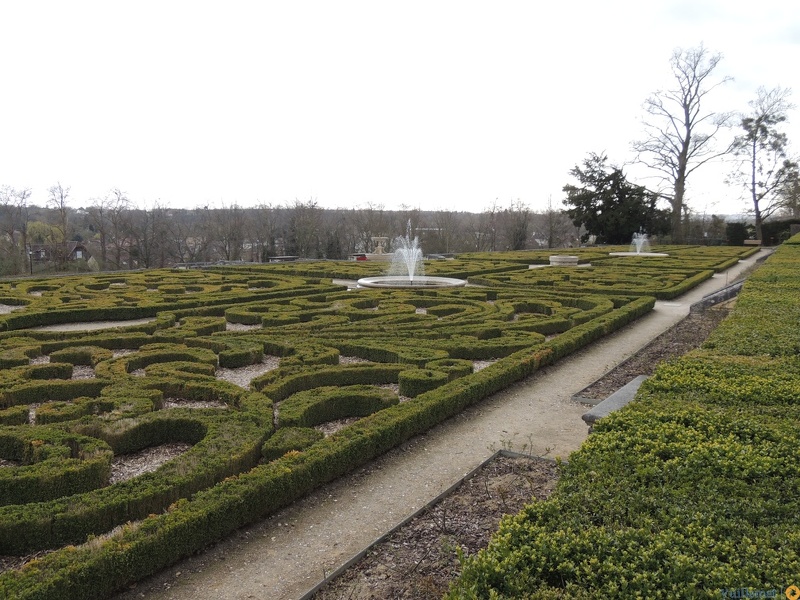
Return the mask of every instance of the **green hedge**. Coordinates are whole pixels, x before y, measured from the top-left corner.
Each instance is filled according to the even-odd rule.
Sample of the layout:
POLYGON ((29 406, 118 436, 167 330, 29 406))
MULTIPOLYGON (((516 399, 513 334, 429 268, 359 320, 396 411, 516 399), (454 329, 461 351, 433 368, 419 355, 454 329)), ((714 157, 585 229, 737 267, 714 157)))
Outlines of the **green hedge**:
POLYGON ((363 417, 398 403, 398 397, 392 390, 368 385, 348 385, 344 386, 320 387, 295 393, 281 403, 278 413, 278 427, 312 427, 330 421, 352 417, 363 417))
POLYGON ((450 380, 449 374, 445 371, 430 369, 414 369, 400 372, 398 380, 399 384, 399 392, 402 396, 415 397, 423 393, 434 389, 446 383, 450 380))
POLYGON ((70 400, 84 396, 95 397, 99 395, 104 388, 110 384, 110 380, 96 379, 85 379, 83 380, 51 380, 42 382, 33 381, 20 384, 3 391, 0 395, 0 407, 8 407, 23 404, 28 404, 49 401, 61 401, 70 400))
POLYGON ((74 346, 51 352, 50 357, 51 362, 69 363, 73 365, 93 366, 104 360, 111 359, 113 355, 112 351, 108 349, 95 346, 74 346))
POLYGON ((305 449, 325 438, 324 433, 310 427, 282 427, 273 434, 264 444, 262 448, 262 457, 264 461, 271 461, 282 457, 288 452, 297 452, 305 449))
POLYGON ((214 418, 176 409, 165 413, 150 413, 121 428, 83 427, 82 431, 104 440, 118 453, 134 452, 149 446, 178 441, 194 443, 192 450, 162 466, 158 470, 118 484, 77 495, 60 497, 46 502, 22 504, 0 507, 0 554, 24 553, 83 541, 87 535, 106 532, 123 523, 144 518, 149 514, 161 512, 173 502, 213 485, 227 477, 250 469, 258 462, 265 434, 256 424, 246 418, 214 418))
POLYGON ((398 382, 399 373, 408 367, 404 365, 376 364, 372 365, 351 365, 334 368, 294 372, 280 369, 256 378, 251 382, 252 387, 267 396, 274 402, 282 401, 292 394, 314 388, 330 386, 359 384, 378 385, 398 382))
POLYGON ((588 441, 571 456, 554 495, 545 502, 531 504, 515 517, 503 521, 488 548, 464 560, 462 574, 453 584, 447 598, 543 598, 583 597, 700 598, 739 597, 782 597, 800 573, 800 447, 797 443, 797 424, 800 417, 800 366, 794 341, 800 300, 800 248, 795 240, 776 251, 742 289, 734 313, 711 336, 703 349, 663 365, 642 385, 634 402, 598 422, 588 441))
POLYGON ((22 465, 14 469, 0 469, 0 505, 23 504, 50 500, 90 490, 105 485, 109 474, 112 452, 108 445, 100 440, 63 431, 45 428, 13 427, 0 430, 0 457, 18 462, 22 465))
MULTIPOLYGON (((5 507, 0 512, 0 539, 10 545, 0 551, 24 552, 53 545, 82 542, 88 535, 104 534, 86 545, 63 547, 22 568, 0 575, 0 596, 26 598, 103 597, 287 505, 326 482, 352 470, 570 352, 622 326, 651 309, 655 300, 620 286, 637 283, 630 274, 618 279, 612 292, 590 295, 574 289, 528 285, 519 276, 528 265, 499 260, 457 267, 476 274, 493 272, 502 285, 479 289, 400 291, 348 291, 318 282, 335 264, 296 265, 275 270, 269 265, 203 271, 135 274, 89 289, 89 277, 61 280, 23 311, 42 312, 60 306, 82 310, 93 304, 146 302, 159 316, 156 322, 114 333, 58 332, 0 333, 0 351, 24 348, 34 356, 79 347, 136 350, 131 355, 101 359, 94 367, 99 379, 91 382, 29 382, 24 362, 0 378, 4 404, 0 417, 13 423, 36 394, 49 393, 50 404, 39 414, 58 420, 62 430, 103 440, 119 455, 184 435, 191 441, 206 433, 188 453, 137 480, 50 501, 5 507), (409 400, 371 412, 360 405, 343 411, 340 387, 398 384, 404 371, 437 371, 442 380, 409 400), (323 409, 311 422, 348 414, 361 418, 322 440, 317 433, 291 436, 274 430, 273 402, 288 412, 297 395, 312 399, 297 412, 323 409), (281 356, 281 367, 251 380, 251 392, 213 378, 215 365, 237 368, 257 363, 265 354, 281 356), (270 328, 243 332, 223 331, 223 314, 234 321, 250 314, 278 319, 270 328), (224 401, 228 408, 162 410, 164 396, 224 401), (476 356, 500 359, 474 374, 470 363, 476 356), (377 361, 373 364, 339 365, 339 354, 377 361), (164 295, 150 290, 162 285, 182 287, 188 293, 164 295), (292 268, 304 273, 305 280, 273 276, 292 268), (315 390, 333 385, 328 407, 315 390), (255 278, 270 281, 255 291, 247 289, 255 278), (465 357, 453 356, 460 346, 465 357), (129 375, 143 368, 141 378, 129 375)), ((693 273, 713 269, 714 258, 698 256, 693 273)), ((675 286, 678 275, 642 276, 675 286)))

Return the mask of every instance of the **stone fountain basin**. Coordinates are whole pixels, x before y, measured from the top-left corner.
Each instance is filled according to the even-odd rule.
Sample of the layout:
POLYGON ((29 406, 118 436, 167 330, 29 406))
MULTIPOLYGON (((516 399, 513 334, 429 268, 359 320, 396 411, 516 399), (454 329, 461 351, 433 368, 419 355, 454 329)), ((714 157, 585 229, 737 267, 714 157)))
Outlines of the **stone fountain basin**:
POLYGON ((575 255, 549 255, 549 262, 551 266, 577 266, 578 264, 579 257, 575 255))
POLYGON ((427 276, 414 276, 412 279, 407 276, 381 276, 361 278, 357 282, 357 286, 361 288, 427 288, 450 287, 461 287, 466 285, 466 281, 461 279, 443 277, 427 276))
POLYGON ((630 251, 626 252, 610 252, 608 256, 631 256, 654 257, 667 257, 670 255, 666 253, 645 252, 641 252, 630 251))

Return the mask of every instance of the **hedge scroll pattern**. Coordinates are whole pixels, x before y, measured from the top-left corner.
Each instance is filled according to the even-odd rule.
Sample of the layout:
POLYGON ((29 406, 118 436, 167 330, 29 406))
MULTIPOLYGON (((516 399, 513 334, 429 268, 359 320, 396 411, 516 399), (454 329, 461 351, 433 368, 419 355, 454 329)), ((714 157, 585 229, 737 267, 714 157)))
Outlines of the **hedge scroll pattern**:
POLYGON ((430 263, 429 273, 468 277, 474 286, 448 290, 350 290, 333 280, 374 274, 375 265, 320 262, 216 268, 202 271, 167 270, 108 275, 0 282, 0 305, 17 308, 0 315, 0 456, 5 480, 26 477, 31 485, 6 486, 0 513, 0 554, 23 554, 48 548, 56 551, 0 577, 0 597, 102 597, 201 548, 242 525, 261 518, 516 381, 647 313, 664 287, 691 286, 743 254, 740 248, 688 249, 674 251, 660 276, 646 272, 638 280, 627 267, 594 250, 579 251, 599 267, 581 272, 581 285, 559 285, 579 272, 567 269, 528 269, 546 259, 544 252, 497 254, 430 263), (111 458, 170 442, 190 443, 192 449, 148 474, 108 485, 108 465, 111 458), (218 369, 257 369, 270 359, 278 368, 260 371, 245 388, 218 378, 218 369), (115 330, 50 330, 47 326, 118 320, 115 330), (687 268, 679 268, 681 251, 686 252, 687 268))

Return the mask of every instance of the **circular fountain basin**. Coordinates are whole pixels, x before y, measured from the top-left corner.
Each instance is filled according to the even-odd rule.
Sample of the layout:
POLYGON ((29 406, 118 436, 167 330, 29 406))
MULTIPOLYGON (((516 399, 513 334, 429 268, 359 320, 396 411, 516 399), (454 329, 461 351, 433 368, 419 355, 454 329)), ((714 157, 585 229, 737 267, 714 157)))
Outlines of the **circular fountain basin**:
POLYGON ((388 275, 362 278, 357 281, 357 286, 363 288, 431 288, 454 287, 461 287, 466 285, 466 280, 454 278, 429 276, 414 276, 413 279, 406 276, 396 276, 388 275))
POLYGON ((670 255, 666 253, 644 252, 637 252, 634 251, 630 252, 610 252, 608 256, 630 256, 653 257, 667 257, 670 255))
POLYGON ((579 258, 577 255, 549 255, 549 264, 552 266, 577 266, 579 258))

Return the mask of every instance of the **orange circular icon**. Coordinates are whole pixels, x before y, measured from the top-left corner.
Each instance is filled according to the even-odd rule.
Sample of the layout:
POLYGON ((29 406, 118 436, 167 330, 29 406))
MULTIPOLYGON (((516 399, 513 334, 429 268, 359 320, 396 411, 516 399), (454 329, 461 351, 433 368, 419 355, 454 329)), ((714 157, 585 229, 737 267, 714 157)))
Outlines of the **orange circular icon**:
POLYGON ((800 588, 795 585, 790 585, 785 591, 786 598, 789 600, 796 600, 800 599, 800 588))

